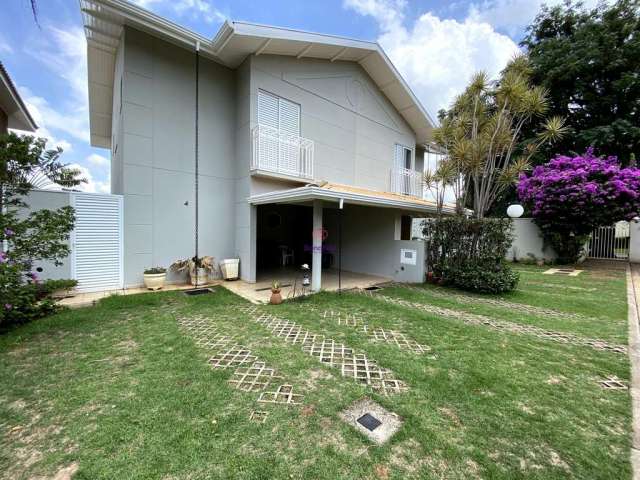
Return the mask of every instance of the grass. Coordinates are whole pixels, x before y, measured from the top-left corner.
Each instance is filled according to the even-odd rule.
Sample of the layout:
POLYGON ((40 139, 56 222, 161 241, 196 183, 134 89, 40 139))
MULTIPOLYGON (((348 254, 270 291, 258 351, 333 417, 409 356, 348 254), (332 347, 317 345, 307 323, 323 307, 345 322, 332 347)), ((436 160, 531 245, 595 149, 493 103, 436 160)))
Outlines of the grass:
MULTIPOLYGON (((175 292, 108 298, 95 307, 66 312, 16 329, 0 337, 0 429, 4 433, 0 447, 0 478, 23 479, 54 475, 60 468, 77 463, 76 479, 151 478, 178 479, 278 479, 535 478, 630 478, 630 404, 628 391, 604 391, 596 380, 612 374, 628 381, 629 367, 625 356, 472 326, 358 295, 322 293, 299 302, 261 308, 356 349, 392 371, 410 387, 405 393, 384 397, 349 379, 273 335, 237 309, 244 301, 221 288, 211 295, 190 298, 175 292), (209 354, 178 329, 176 317, 208 317, 222 333, 233 334, 304 396, 302 407, 261 406, 255 402, 259 394, 236 390, 227 382, 233 370, 214 370, 205 363, 209 354), (405 424, 387 445, 378 448, 337 417, 340 411, 366 395, 402 417, 405 424), (361 313, 370 325, 396 329, 431 347, 431 353, 419 357, 390 345, 374 343, 362 337, 358 330, 322 316, 324 309, 361 313), (249 421, 249 413, 256 408, 270 412, 264 425, 249 421)), ((522 267, 522 283, 518 291, 504 297, 510 301, 584 314, 582 322, 550 320, 541 315, 513 316, 507 308, 468 303, 456 303, 405 289, 388 289, 386 293, 521 322, 543 325, 583 335, 625 342, 626 318, 624 274, 590 272, 577 277, 549 277, 534 267, 522 267)))

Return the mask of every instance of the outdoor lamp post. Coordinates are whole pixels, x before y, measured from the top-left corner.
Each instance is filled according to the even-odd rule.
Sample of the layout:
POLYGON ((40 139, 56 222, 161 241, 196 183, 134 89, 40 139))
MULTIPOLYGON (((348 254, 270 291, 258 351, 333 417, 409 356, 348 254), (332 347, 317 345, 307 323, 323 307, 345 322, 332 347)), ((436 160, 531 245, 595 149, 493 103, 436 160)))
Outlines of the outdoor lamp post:
POLYGON ((511 218, 518 218, 522 216, 524 212, 524 209, 522 205, 518 204, 511 204, 507 209, 507 215, 511 218))

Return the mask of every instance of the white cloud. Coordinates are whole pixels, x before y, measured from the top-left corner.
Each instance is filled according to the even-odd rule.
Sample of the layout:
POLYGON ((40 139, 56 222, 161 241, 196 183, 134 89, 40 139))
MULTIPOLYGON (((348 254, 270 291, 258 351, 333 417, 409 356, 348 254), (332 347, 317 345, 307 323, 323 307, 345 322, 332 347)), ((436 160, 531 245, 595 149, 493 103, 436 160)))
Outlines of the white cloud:
POLYGON ((89 169, 83 166, 75 163, 69 165, 70 168, 75 168, 81 171, 81 177, 88 181, 77 187, 73 187, 85 192, 94 193, 110 193, 110 182, 108 178, 104 181, 100 181, 95 179, 89 169))
POLYGON ((479 22, 468 17, 463 23, 452 19, 442 19, 429 12, 423 14, 414 21, 410 28, 405 27, 404 16, 404 3, 390 0, 344 0, 344 6, 364 15, 370 15, 377 21, 381 31, 378 41, 422 102, 432 114, 443 108, 448 107, 455 96, 463 91, 474 72, 484 70, 493 78, 519 50, 515 42, 508 37, 497 32, 487 23, 479 22))
MULTIPOLYGON (((471 3, 469 7, 468 18, 476 22, 485 22, 508 33, 510 35, 515 36, 530 24, 540 10, 543 4, 550 6, 554 6, 564 3, 564 0, 485 0, 479 3, 471 3)), ((599 0, 583 0, 583 3, 586 8, 594 8, 597 4, 599 0)))
MULTIPOLYGON (((56 27, 47 27, 46 31, 52 42, 38 45, 26 51, 44 65, 47 71, 42 74, 63 80, 67 94, 58 98, 55 105, 48 99, 34 94, 26 87, 20 88, 21 94, 40 128, 38 135, 54 138, 51 132, 55 134, 63 133, 83 142, 89 143, 89 126, 86 45, 84 34, 82 29, 78 27, 60 29, 56 27)), ((67 141, 67 148, 71 145, 67 141)))
POLYGON ((110 162, 110 160, 103 156, 95 153, 93 153, 87 157, 87 162, 92 165, 98 167, 104 167, 109 166, 110 162))

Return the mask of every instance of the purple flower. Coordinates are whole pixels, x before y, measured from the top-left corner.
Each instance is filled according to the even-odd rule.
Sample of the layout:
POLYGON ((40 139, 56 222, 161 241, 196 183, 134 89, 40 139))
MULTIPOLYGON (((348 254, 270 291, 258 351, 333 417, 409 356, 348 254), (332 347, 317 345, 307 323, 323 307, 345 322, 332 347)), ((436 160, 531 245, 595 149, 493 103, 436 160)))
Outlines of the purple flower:
POLYGON ((7 310, 11 310, 13 307, 13 305, 8 303, 5 304, 5 309, 7 310))
POLYGON ((8 228, 6 228, 5 227, 4 232, 5 237, 9 238, 13 236, 15 233, 12 229, 8 228))
POLYGON ((2 252, 0 252, 0 263, 6 263, 8 260, 6 253, 2 252))

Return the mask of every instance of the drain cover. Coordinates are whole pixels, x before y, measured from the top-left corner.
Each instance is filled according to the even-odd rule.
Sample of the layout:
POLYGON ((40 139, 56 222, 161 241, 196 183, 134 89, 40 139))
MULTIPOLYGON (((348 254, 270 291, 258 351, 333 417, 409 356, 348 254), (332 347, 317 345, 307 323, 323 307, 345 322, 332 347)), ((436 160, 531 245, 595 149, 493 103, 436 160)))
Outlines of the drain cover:
POLYGON ((356 420, 363 426, 370 431, 374 430, 383 423, 368 413, 367 413, 356 420))
POLYGON ((213 290, 209 288, 199 288, 195 289, 185 290, 183 293, 186 295, 191 296, 207 294, 212 293, 213 290))

